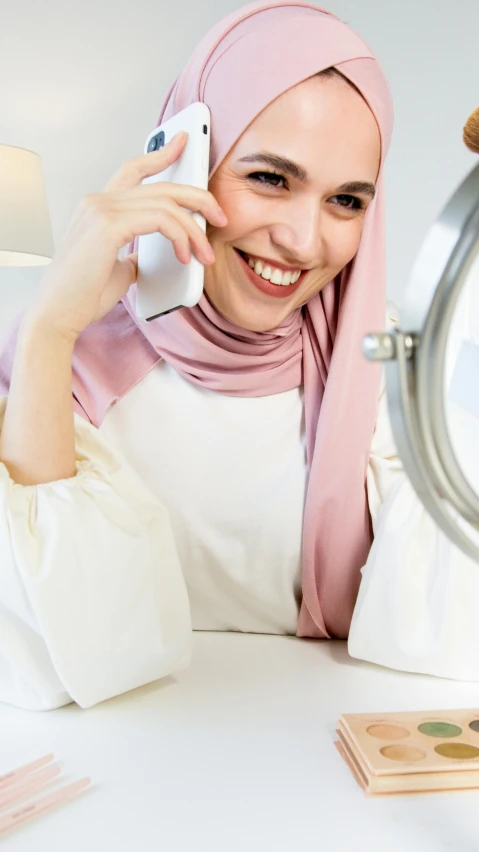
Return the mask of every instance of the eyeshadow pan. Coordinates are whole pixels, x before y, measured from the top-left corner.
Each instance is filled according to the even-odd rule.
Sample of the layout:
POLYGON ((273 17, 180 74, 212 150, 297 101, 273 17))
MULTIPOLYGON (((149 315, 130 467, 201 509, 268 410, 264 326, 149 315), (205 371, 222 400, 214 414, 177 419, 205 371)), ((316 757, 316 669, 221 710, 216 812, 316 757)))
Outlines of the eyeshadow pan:
POLYGON ((407 762, 421 760, 427 757, 426 752, 414 747, 403 745, 388 745, 380 749, 380 753, 385 757, 392 760, 407 762))
POLYGON ((426 722, 418 726, 418 730, 424 735, 443 738, 449 738, 458 736, 462 733, 462 729, 458 726, 447 722, 426 722))
POLYGON ((443 743, 435 747, 435 751, 442 756, 454 759, 458 759, 467 760, 477 758, 479 757, 479 748, 463 743, 459 743, 443 743))
POLYGON ((407 737, 411 734, 406 728, 389 724, 375 724, 370 726, 365 730, 372 736, 381 739, 391 740, 402 739, 407 737))
POLYGON ((479 720, 473 720, 469 725, 469 726, 473 731, 478 732, 479 732, 479 720))

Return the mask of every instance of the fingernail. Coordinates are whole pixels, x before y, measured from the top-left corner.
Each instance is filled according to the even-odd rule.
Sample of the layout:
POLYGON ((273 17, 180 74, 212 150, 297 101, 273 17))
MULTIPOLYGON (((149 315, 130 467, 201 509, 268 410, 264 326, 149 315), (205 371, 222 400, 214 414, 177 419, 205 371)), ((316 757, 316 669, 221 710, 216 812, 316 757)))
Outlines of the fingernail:
POLYGON ((187 131, 178 131, 170 140, 170 144, 178 140, 178 137, 187 135, 186 132, 187 131))
POLYGON ((226 224, 228 220, 227 219, 226 215, 222 209, 218 208, 217 212, 218 216, 218 219, 221 223, 226 224))

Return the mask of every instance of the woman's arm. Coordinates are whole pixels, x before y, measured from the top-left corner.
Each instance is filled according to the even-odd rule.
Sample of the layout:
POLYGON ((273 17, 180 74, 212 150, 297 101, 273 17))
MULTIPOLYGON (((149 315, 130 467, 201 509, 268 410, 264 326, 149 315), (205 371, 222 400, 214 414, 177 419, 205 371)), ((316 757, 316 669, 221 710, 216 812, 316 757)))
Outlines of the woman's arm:
POLYGON ((206 235, 195 220, 185 209, 201 212, 208 221, 219 228, 226 224, 224 215, 211 192, 195 187, 164 182, 144 183, 144 178, 164 170, 179 158, 186 142, 188 134, 180 132, 159 150, 125 161, 102 192, 85 196, 78 205, 67 230, 51 262, 46 269, 33 305, 22 322, 13 368, 6 416, 0 443, 0 459, 7 467, 13 479, 21 485, 35 485, 75 476, 74 434, 71 395, 71 363, 74 343, 84 329, 105 316, 121 300, 137 277, 137 254, 118 260, 118 251, 137 236, 159 232, 171 241, 177 258, 184 263, 189 263, 192 250, 203 264, 214 263, 214 255, 206 235))
POLYGON ((0 437, 0 461, 4 463, 12 479, 22 485, 35 485, 73 477, 75 473, 75 446, 71 389, 72 381, 72 357, 74 341, 56 332, 39 316, 27 314, 20 326, 5 417, 0 437))
MULTIPOLYGON (((185 668, 189 663, 192 633, 188 596, 167 512, 123 458, 99 434, 93 426, 75 414, 76 477, 33 486, 18 485, 9 476, 6 466, 0 462, 0 701, 35 710, 51 709, 74 700, 83 708, 185 668)), ((0 429, 3 420, 6 399, 0 399, 0 429)))

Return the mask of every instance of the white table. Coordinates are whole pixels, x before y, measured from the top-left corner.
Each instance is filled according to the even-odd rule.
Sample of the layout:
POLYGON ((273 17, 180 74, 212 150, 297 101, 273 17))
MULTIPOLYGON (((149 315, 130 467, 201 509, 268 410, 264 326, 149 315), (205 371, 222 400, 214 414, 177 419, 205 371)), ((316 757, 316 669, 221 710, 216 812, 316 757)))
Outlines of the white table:
POLYGON ((476 852, 479 848, 479 790, 366 799, 333 747, 336 721, 341 713, 444 709, 479 706, 479 685, 395 672, 349 659, 344 642, 325 642, 259 635, 196 633, 194 662, 186 672, 139 689, 84 711, 73 705, 45 713, 23 711, 4 705, 0 707, 0 757, 3 771, 51 751, 60 759, 64 779, 73 780, 90 774, 94 785, 73 801, 6 834, 2 846, 10 852, 186 852, 384 852, 476 852))

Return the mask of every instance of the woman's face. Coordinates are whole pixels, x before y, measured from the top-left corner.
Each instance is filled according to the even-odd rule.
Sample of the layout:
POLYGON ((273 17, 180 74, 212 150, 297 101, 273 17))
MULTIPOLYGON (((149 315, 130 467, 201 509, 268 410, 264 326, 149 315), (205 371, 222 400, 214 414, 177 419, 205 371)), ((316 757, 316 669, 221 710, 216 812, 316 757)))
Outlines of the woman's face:
POLYGON ((372 200, 380 162, 380 134, 374 117, 361 95, 341 78, 323 78, 314 76, 287 91, 266 107, 245 131, 220 165, 209 183, 209 188, 227 215, 228 225, 218 228, 207 224, 207 234, 215 254, 215 263, 205 267, 205 290, 210 300, 223 316, 245 329, 263 331, 274 328, 292 312, 321 290, 354 256, 358 248, 366 210, 372 200))

